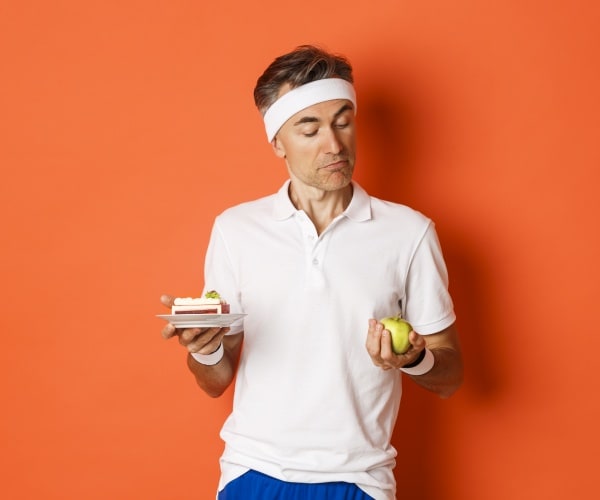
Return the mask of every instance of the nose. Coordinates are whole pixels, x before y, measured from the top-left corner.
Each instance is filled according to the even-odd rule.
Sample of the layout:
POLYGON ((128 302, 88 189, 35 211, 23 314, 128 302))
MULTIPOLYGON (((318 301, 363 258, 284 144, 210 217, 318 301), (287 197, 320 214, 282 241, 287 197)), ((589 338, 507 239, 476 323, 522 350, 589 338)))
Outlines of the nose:
POLYGON ((326 145, 328 153, 337 154, 341 153, 344 147, 343 144, 338 135, 338 131, 333 128, 328 128, 326 136, 326 145))

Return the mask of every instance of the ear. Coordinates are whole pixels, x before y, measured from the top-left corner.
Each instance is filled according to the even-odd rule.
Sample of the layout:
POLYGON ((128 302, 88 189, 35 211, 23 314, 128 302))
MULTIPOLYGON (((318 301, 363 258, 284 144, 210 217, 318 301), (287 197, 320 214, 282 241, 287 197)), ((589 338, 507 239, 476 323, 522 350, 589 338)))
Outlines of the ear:
POLYGON ((276 156, 280 158, 286 158, 285 149, 282 144, 280 140, 279 142, 277 135, 271 142, 272 147, 274 152, 276 156))

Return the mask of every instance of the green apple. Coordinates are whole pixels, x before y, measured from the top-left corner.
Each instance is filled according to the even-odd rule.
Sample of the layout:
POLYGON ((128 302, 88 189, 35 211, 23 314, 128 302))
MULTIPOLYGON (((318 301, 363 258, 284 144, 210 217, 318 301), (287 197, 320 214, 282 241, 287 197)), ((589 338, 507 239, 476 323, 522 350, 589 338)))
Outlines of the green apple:
POLYGON ((385 329, 389 331, 391 335, 392 347, 393 351, 397 354, 403 354, 410 348, 409 334, 412 330, 411 324, 398 316, 387 317, 379 321, 384 325, 385 329))

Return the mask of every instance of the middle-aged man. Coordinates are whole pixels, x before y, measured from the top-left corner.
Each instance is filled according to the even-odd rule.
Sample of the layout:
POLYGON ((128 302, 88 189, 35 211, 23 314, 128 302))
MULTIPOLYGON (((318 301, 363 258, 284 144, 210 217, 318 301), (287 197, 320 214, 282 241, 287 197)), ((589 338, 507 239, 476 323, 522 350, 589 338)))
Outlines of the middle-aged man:
MULTIPOLYGON (((355 162, 355 118, 357 107, 351 66, 347 59, 312 46, 302 46, 275 59, 258 80, 254 94, 273 152, 284 161, 290 177, 277 193, 230 208, 216 218, 206 256, 204 291, 217 290, 231 305, 231 313, 245 313, 244 321, 227 328, 177 328, 169 323, 162 332, 165 338, 176 336, 189 353, 187 363, 199 386, 210 396, 220 396, 235 378, 233 409, 220 432, 225 443, 218 494, 219 500, 320 500, 404 499, 393 473, 397 451, 390 443, 401 399, 403 375, 442 397, 449 397, 462 383, 462 362, 444 260, 432 221, 411 208, 369 196, 352 178, 355 162), (400 356, 392 351, 390 334, 377 319, 399 313, 413 325, 410 350, 400 356)), ((161 302, 170 307, 174 298, 164 295, 161 302)), ((400 448, 399 453, 410 454, 416 450, 400 448)))

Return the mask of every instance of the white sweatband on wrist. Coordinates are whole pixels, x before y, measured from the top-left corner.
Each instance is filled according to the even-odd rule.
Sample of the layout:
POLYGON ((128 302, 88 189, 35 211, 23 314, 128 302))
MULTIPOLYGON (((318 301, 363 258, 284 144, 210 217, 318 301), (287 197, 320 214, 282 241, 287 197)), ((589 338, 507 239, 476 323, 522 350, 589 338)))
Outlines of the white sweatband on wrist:
POLYGON ((413 375, 415 376, 422 375, 428 372, 433 368, 435 361, 434 355, 430 350, 426 348, 424 357, 418 364, 409 368, 403 367, 399 370, 409 375, 413 375))
POLYGON ((353 85, 349 82, 340 78, 328 78, 313 81, 295 88, 286 93, 274 102, 266 111, 263 118, 265 125, 268 141, 271 142, 281 127, 287 120, 300 111, 312 105, 331 100, 340 99, 346 99, 351 101, 353 105, 355 115, 356 113, 356 95, 353 85))
POLYGON ((202 354, 198 353, 190 353, 193 358, 199 363, 205 365, 210 366, 218 364, 224 356, 224 348, 222 342, 218 349, 212 353, 207 355, 202 354))

